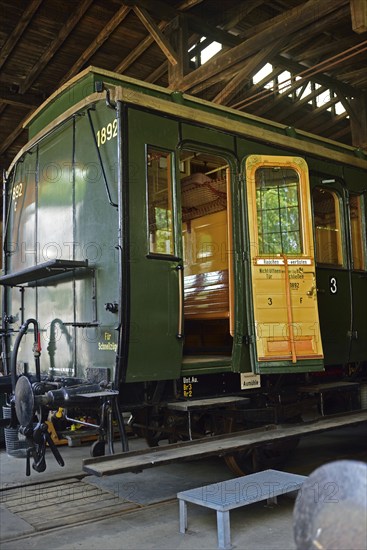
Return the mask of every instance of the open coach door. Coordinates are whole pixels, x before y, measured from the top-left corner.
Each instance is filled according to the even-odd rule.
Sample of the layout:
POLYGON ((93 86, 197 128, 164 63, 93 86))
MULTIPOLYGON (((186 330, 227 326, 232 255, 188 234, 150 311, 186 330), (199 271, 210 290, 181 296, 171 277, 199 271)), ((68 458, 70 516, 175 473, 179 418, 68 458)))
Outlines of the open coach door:
POLYGON ((245 161, 248 209, 251 272, 252 314, 256 330, 256 348, 254 352, 255 368, 258 373, 285 372, 298 372, 323 369, 323 355, 318 312, 311 206, 307 164, 301 157, 291 157, 250 155, 245 161))
POLYGON ((128 205, 125 223, 128 245, 128 318, 127 335, 128 345, 125 378, 127 382, 150 381, 179 378, 182 359, 183 309, 183 284, 181 235, 178 239, 177 201, 175 181, 176 159, 175 149, 178 139, 178 127, 176 121, 130 107, 127 118, 128 142, 128 156, 125 160, 125 171, 128 190, 128 205))

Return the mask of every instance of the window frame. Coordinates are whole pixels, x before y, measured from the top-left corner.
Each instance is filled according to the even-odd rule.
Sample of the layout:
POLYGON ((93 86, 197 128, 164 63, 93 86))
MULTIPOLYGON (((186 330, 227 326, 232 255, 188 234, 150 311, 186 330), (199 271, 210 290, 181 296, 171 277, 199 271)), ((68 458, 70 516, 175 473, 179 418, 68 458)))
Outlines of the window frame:
POLYGON ((340 191, 336 188, 324 185, 320 181, 320 185, 316 185, 312 187, 311 192, 313 219, 313 226, 315 245, 315 259, 316 265, 336 269, 347 269, 347 258, 345 242, 345 218, 343 197, 340 191), (335 221, 339 236, 336 242, 338 259, 341 259, 340 263, 321 261, 318 258, 317 231, 315 220, 315 206, 314 193, 317 190, 329 193, 333 198, 334 204, 338 207, 334 209, 335 215, 335 221))
POLYGON ((348 197, 348 210, 350 233, 350 251, 351 267, 352 271, 356 271, 363 272, 367 271, 367 225, 365 209, 365 197, 363 193, 349 192, 348 197), (360 213, 359 225, 360 233, 360 243, 362 254, 362 267, 355 267, 355 262, 353 244, 354 240, 353 239, 352 223, 351 210, 351 197, 355 197, 359 200, 358 209, 360 213))
POLYGON ((145 146, 145 172, 146 218, 146 232, 147 252, 146 257, 150 259, 179 260, 177 253, 177 240, 176 236, 177 226, 176 220, 177 216, 177 206, 175 193, 176 163, 176 155, 174 150, 148 143, 145 146), (167 164, 170 168, 170 182, 167 178, 167 190, 170 201, 168 204, 171 208, 171 217, 170 228, 172 248, 169 252, 158 252, 151 249, 150 215, 149 211, 150 207, 150 200, 148 166, 148 156, 152 151, 165 154, 169 160, 167 164))
MULTIPOLYGON (((297 173, 299 181, 299 194, 300 232, 300 236, 302 244, 302 252, 289 255, 289 259, 296 258, 302 259, 306 262, 313 262, 314 251, 311 202, 310 191, 310 179, 308 165, 304 158, 299 156, 277 155, 261 155, 254 154, 246 156, 245 167, 245 176, 248 196, 246 200, 250 205, 249 219, 252 219, 254 235, 258 240, 258 229, 256 199, 256 190, 255 173, 257 168, 262 167, 276 167, 292 169, 297 173)), ((256 241, 256 254, 252 256, 254 261, 271 258, 277 263, 279 258, 288 256, 287 254, 280 254, 260 253, 256 241)))
POLYGON ((301 182, 299 172, 292 167, 260 166, 254 171, 255 179, 255 190, 257 221, 257 232, 259 251, 259 255, 277 255, 298 256, 304 254, 304 241, 303 220, 301 206, 301 182), (269 180, 265 174, 265 186, 258 185, 257 172, 263 170, 269 170, 277 168, 289 171, 295 173, 295 179, 294 183, 287 185, 281 185, 281 182, 268 186, 269 180), (257 202, 258 191, 260 194, 260 204, 262 204, 263 191, 276 190, 277 207, 273 208, 262 208, 258 209, 257 202), (283 219, 283 210, 289 211, 292 207, 297 209, 297 230, 284 231, 283 219), (297 200, 295 205, 286 204, 286 206, 281 206, 280 201, 280 190, 283 188, 288 190, 291 186, 295 188, 297 200), (295 251, 287 251, 283 249, 286 247, 285 236, 291 233, 297 233, 299 250, 295 251), (279 224, 279 231, 264 231, 268 220, 267 214, 271 211, 275 211, 279 224), (283 250, 273 251, 263 249, 267 246, 271 247, 273 244, 265 242, 265 237, 270 238, 271 235, 280 237, 280 248, 283 250), (259 222, 259 213, 261 217, 259 222))

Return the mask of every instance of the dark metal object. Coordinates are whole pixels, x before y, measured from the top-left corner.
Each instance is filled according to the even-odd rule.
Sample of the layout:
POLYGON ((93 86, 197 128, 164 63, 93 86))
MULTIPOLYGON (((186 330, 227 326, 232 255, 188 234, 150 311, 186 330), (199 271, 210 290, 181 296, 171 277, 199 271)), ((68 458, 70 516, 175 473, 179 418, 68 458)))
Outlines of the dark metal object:
POLYGON ((323 465, 312 473, 304 484, 296 499, 293 516, 295 541, 298 550, 310 550, 323 549, 344 550, 348 548, 367 549, 367 525, 366 521, 367 503, 367 465, 363 462, 343 460, 323 465))
POLYGON ((34 338, 33 353, 35 361, 36 374, 36 378, 39 383, 41 379, 40 374, 40 357, 41 351, 40 336, 38 324, 36 320, 32 318, 30 318, 22 325, 15 341, 14 346, 11 357, 11 372, 12 388, 14 393, 15 391, 17 376, 16 369, 18 352, 21 341, 23 337, 28 331, 29 325, 33 324, 34 328, 34 338))
POLYGON ((88 268, 88 261, 79 261, 55 259, 57 260, 51 260, 35 266, 27 268, 18 272, 8 274, 0 277, 0 284, 7 286, 14 286, 32 282, 69 272, 73 273, 77 269, 84 269, 88 268))
POLYGON ((108 311, 112 313, 117 313, 119 308, 118 307, 118 303, 116 302, 112 302, 114 303, 106 303, 105 306, 106 311, 108 311))
POLYGON ((34 408, 34 396, 31 384, 26 376, 21 376, 18 380, 16 384, 15 391, 15 408, 18 420, 21 426, 24 428, 31 426, 33 420, 34 408))
POLYGON ((33 461, 32 468, 39 473, 45 471, 46 467, 45 453, 46 451, 46 444, 50 448, 58 464, 63 467, 64 463, 63 459, 57 448, 52 440, 48 430, 47 425, 43 423, 39 423, 34 430, 31 429, 30 433, 26 432, 27 440, 30 444, 27 450, 26 459, 26 475, 30 476, 30 458, 33 457, 33 461))

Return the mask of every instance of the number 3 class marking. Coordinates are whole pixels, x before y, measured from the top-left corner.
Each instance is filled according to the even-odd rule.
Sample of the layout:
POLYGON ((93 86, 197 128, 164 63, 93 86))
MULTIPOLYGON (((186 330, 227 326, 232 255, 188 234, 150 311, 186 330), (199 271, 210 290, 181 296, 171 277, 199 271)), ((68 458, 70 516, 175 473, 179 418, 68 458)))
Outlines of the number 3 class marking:
POLYGON ((338 290, 337 285, 337 281, 336 277, 330 277, 330 291, 332 294, 336 294, 338 290))
POLYGON ((273 303, 272 299, 270 296, 268 299, 268 304, 270 307, 273 303))

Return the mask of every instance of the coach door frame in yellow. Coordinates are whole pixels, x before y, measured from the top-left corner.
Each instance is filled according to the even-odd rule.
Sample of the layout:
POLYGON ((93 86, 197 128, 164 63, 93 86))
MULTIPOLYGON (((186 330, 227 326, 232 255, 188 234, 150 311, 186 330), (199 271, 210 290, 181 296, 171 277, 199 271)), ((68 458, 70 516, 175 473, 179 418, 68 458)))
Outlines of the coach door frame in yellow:
POLYGON ((245 159, 246 190, 248 211, 251 263, 251 277, 254 321, 256 329, 256 352, 259 371, 265 372, 265 366, 274 367, 285 363, 300 367, 307 361, 317 360, 318 370, 322 367, 323 355, 318 312, 313 233, 308 167, 304 159, 298 157, 251 155, 245 159))

